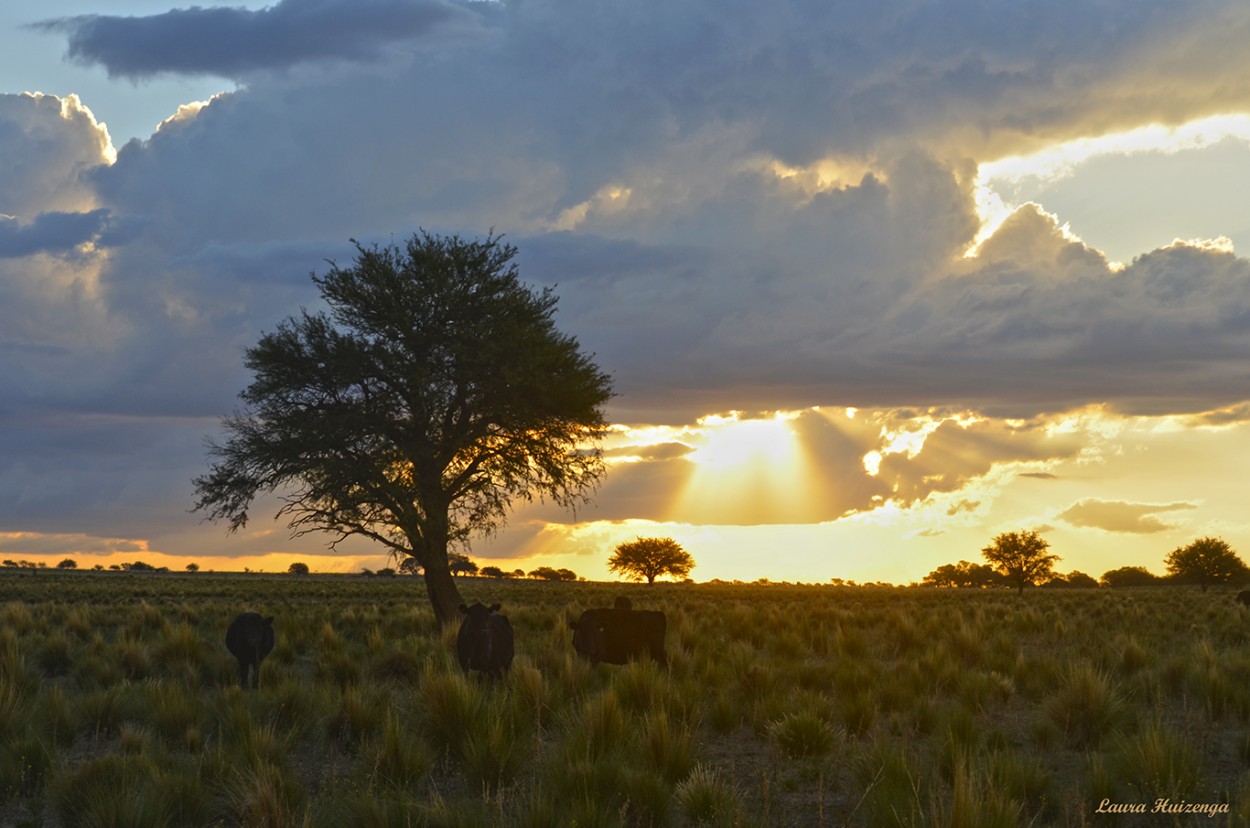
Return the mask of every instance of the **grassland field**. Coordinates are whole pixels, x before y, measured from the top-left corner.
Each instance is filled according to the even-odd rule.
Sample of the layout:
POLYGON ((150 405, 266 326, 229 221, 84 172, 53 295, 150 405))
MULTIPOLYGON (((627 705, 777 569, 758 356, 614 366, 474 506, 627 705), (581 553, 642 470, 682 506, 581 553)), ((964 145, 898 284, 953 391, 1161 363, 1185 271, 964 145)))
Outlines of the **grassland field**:
POLYGON ((737 826, 1250 825, 1250 613, 1226 590, 1174 587, 1110 590, 957 591, 922 588, 564 583, 461 579, 465 601, 501 602, 516 631, 517 656, 507 677, 494 685, 462 676, 454 657, 455 630, 439 631, 418 578, 71 572, 4 570, 0 577, 0 826, 27 826, 737 826), (568 620, 619 595, 667 614, 669 667, 590 665, 574 655, 568 620), (232 616, 248 609, 276 617, 277 647, 263 664, 259 691, 242 691, 223 639, 232 616), (1153 808, 1159 799, 1218 812, 1112 813, 1153 808))

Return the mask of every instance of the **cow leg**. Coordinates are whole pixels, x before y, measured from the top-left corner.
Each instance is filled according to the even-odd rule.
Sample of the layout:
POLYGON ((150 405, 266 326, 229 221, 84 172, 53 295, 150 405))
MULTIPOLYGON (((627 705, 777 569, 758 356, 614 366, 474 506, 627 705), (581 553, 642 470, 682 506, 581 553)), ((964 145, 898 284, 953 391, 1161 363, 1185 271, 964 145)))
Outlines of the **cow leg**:
POLYGON ((248 688, 248 664, 243 660, 239 658, 238 662, 240 682, 240 687, 245 690, 248 688))

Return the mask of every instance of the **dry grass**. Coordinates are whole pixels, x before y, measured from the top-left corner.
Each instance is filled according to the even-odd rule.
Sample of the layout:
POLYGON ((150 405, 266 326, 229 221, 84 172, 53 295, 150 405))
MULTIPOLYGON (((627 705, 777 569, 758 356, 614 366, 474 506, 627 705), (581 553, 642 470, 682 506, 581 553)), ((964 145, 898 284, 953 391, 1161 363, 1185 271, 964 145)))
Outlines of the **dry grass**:
POLYGON ((501 825, 1082 825, 1093 823, 1100 799, 1228 803, 1230 812, 1202 824, 1234 825, 1250 811, 1250 656, 1244 650, 1246 620, 1229 594, 1180 589, 1006 593, 910 589, 716 585, 676 586, 463 582, 465 598, 502 600, 517 632, 517 660, 505 680, 488 684, 460 674, 453 655, 454 632, 437 631, 419 583, 407 579, 2 572, 0 582, 10 600, 0 606, 0 824, 501 825), (669 670, 645 661, 623 667, 591 666, 573 656, 566 621, 590 606, 608 605, 619 594, 669 615, 669 670), (278 640, 257 692, 241 691, 222 637, 231 617, 244 608, 275 615, 278 640))

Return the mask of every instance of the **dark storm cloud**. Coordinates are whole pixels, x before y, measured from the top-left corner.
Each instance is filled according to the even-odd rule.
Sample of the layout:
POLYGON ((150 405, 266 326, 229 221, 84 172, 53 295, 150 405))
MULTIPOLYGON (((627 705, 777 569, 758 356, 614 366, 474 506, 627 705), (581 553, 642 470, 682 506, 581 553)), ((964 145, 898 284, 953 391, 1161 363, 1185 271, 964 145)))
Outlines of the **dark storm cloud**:
POLYGON ((77 62, 102 65, 111 76, 139 79, 164 73, 241 77, 259 70, 284 68, 306 61, 349 60, 375 61, 386 47, 424 35, 443 22, 475 16, 465 6, 439 0, 282 0, 274 5, 257 11, 233 7, 192 7, 144 17, 86 15, 42 22, 39 27, 67 34, 67 55, 77 62))
POLYGON ((15 218, 0 216, 0 258, 16 258, 40 253, 63 254, 69 253, 82 244, 98 240, 106 229, 109 217, 108 209, 98 209, 85 213, 50 212, 41 214, 28 224, 23 225, 15 218))

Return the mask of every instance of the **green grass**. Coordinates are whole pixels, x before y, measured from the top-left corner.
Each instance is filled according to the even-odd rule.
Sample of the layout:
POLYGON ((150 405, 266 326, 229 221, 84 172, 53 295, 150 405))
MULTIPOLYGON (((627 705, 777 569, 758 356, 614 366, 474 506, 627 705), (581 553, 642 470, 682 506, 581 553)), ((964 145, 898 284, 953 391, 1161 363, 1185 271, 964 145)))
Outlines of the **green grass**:
POLYGON ((552 584, 469 579, 460 584, 466 600, 502 601, 517 633, 512 672, 496 683, 462 675, 454 657, 455 630, 437 630, 420 582, 411 579, 116 573, 0 572, 6 603, 0 604, 0 824, 125 825, 153 824, 318 826, 1075 825, 1095 824, 1099 800, 1228 803, 1231 813, 1202 823, 1231 826, 1250 813, 1250 667, 1244 619, 1230 593, 1182 589, 995 592, 796 586, 552 584), (668 614, 668 670, 652 662, 591 666, 573 654, 567 621, 620 595, 668 614), (259 691, 242 691, 224 641, 226 625, 244 608, 276 616, 277 647, 264 663, 259 691))

